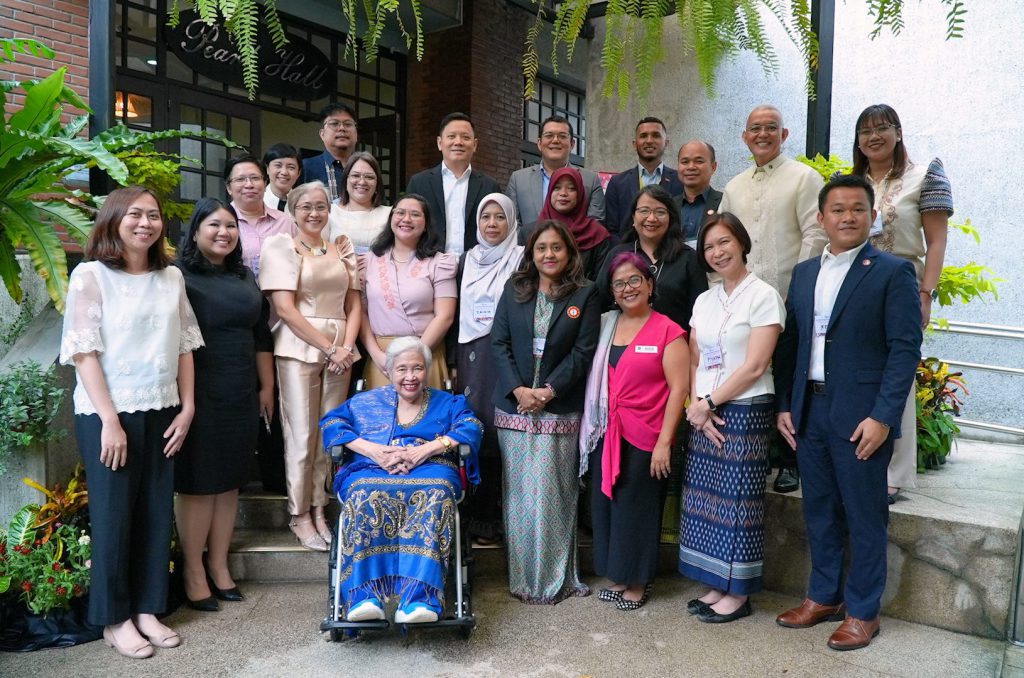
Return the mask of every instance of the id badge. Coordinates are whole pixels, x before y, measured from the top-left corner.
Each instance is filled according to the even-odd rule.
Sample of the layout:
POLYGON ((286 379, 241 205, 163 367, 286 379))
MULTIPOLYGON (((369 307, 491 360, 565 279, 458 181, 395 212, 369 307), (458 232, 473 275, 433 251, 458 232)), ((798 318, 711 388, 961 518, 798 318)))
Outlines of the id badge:
POLYGON ((482 301, 480 302, 476 302, 473 307, 473 318, 477 321, 487 321, 492 320, 494 316, 495 306, 494 302, 490 301, 482 301))
POLYGON ((702 356, 705 367, 711 369, 716 369, 722 366, 723 359, 721 347, 717 345, 714 346, 702 348, 702 356))
POLYGON ((830 315, 814 315, 814 337, 824 337, 827 331, 830 319, 830 315))
POLYGON ((536 357, 540 357, 543 355, 546 343, 546 338, 535 337, 533 340, 533 355, 536 357))
POLYGON ((658 354, 658 347, 655 345, 635 345, 635 352, 641 354, 658 354))
POLYGON ((869 233, 869 237, 872 237, 882 235, 883 231, 883 224, 881 214, 881 212, 877 212, 869 233))

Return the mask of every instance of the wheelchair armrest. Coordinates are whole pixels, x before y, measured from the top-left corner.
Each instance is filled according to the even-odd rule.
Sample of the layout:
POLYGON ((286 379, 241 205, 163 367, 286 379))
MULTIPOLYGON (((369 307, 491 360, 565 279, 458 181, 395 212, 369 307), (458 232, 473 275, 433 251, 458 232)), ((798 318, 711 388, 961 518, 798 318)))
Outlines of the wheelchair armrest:
POLYGON ((342 463, 345 457, 348 452, 348 448, 343 445, 335 445, 330 448, 329 453, 332 460, 336 463, 342 463))
POLYGON ((469 445, 464 443, 458 444, 460 463, 467 459, 471 456, 471 449, 469 445))

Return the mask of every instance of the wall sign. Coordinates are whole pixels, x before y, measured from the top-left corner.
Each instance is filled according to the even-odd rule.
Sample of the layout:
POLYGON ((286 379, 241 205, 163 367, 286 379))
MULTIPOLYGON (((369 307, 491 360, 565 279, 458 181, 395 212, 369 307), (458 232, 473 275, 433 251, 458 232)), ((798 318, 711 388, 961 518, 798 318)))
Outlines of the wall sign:
MULTIPOLYGON (((289 41, 282 49, 276 49, 268 33, 260 30, 257 44, 259 57, 259 93, 294 100, 316 100, 333 95, 335 88, 335 71, 327 56, 308 41, 289 35, 289 41)), ((169 49, 191 68, 202 75, 233 86, 244 87, 241 57, 222 24, 206 25, 194 10, 180 12, 181 21, 177 27, 165 29, 165 40, 169 49)))

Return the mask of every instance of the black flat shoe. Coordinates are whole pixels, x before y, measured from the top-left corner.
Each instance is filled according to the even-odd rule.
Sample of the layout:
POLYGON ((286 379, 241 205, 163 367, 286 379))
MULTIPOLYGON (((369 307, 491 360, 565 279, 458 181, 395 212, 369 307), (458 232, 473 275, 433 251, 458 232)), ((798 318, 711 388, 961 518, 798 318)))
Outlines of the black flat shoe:
POLYGON ((216 612, 220 610, 219 604, 213 596, 196 601, 186 598, 186 602, 187 606, 195 610, 203 612, 216 612))
POLYGON ((687 602, 686 609, 689 614, 696 615, 710 609, 710 605, 696 598, 687 602))
POLYGON ((617 609, 624 611, 633 611, 639 609, 645 605, 648 600, 652 588, 651 584, 647 584, 644 589, 641 599, 637 600, 629 600, 623 597, 620 592, 620 597, 616 604, 617 609))
POLYGON ((785 468, 781 468, 773 484, 773 490, 778 493, 787 493, 796 491, 800 487, 799 477, 795 469, 785 468))
POLYGON ((709 606, 706 611, 697 613, 697 618, 701 621, 707 623, 728 623, 744 617, 752 615, 752 609, 749 598, 745 603, 733 612, 728 614, 721 614, 717 612, 709 606))
POLYGON ((600 590, 598 594, 598 599, 607 602, 617 602, 622 599, 622 591, 605 588, 600 590))

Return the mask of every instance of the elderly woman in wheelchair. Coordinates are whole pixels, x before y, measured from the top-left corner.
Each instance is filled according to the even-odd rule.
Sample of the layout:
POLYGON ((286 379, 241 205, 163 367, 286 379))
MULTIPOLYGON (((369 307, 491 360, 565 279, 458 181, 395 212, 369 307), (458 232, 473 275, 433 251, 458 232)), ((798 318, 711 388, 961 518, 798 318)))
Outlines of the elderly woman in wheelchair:
POLYGON ((404 337, 391 342, 386 353, 386 370, 392 384, 356 395, 320 420, 325 450, 347 448, 333 485, 340 502, 337 566, 340 570, 340 590, 348 622, 384 620, 384 601, 397 596, 396 624, 436 622, 443 611, 444 584, 454 537, 453 521, 464 479, 460 478, 459 445, 468 445, 471 452, 464 465, 468 482, 479 483, 477 455, 484 427, 469 408, 464 397, 426 387, 432 353, 417 337, 404 337))

